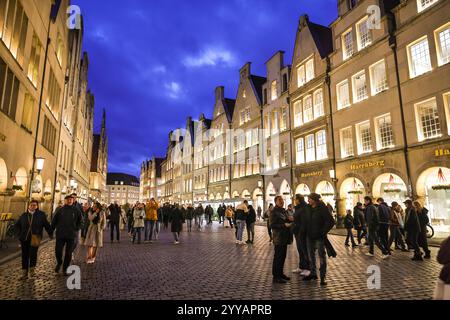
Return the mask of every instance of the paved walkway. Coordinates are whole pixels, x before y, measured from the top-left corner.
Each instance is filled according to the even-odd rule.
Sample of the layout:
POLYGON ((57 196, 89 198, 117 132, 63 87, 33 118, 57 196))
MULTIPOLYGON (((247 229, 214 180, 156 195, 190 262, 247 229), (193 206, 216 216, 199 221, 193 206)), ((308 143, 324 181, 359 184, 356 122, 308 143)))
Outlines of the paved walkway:
MULTIPOLYGON (((204 232, 182 233, 180 245, 173 245, 171 233, 163 230, 159 242, 151 244, 132 245, 126 235, 120 244, 106 242, 99 254, 95 265, 87 265, 82 262, 85 252, 84 248, 77 252, 75 263, 81 266, 81 290, 67 290, 66 279, 53 273, 55 264, 54 253, 54 241, 48 242, 40 248, 38 265, 36 278, 25 281, 19 281, 20 271, 20 257, 0 266, 0 299, 202 299, 351 299, 431 299, 441 266, 434 260, 438 249, 432 248, 433 259, 422 262, 414 262, 409 259, 412 254, 397 252, 389 259, 382 260, 378 252, 375 258, 365 256, 366 248, 351 249, 344 246, 342 236, 329 236, 338 253, 338 258, 329 260, 328 286, 322 289, 317 282, 305 283, 296 275, 292 275, 292 281, 287 284, 273 284, 271 273, 273 247, 269 244, 265 227, 256 227, 256 237, 254 246, 238 246, 234 244, 234 229, 224 229, 215 223, 213 227, 207 227, 204 232), (378 265, 381 270, 381 290, 371 290, 367 288, 367 268, 371 265, 378 265)), ((289 275, 296 266, 297 260, 295 245, 289 248, 285 271, 289 275)))

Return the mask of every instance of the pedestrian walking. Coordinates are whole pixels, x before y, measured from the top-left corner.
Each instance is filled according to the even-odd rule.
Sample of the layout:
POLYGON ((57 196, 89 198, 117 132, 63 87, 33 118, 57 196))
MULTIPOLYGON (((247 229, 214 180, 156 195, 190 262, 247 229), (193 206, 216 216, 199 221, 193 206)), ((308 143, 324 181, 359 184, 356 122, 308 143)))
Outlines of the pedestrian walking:
POLYGON ((253 244, 254 242, 255 230, 256 214, 255 210, 252 205, 249 205, 248 208, 248 214, 246 218, 247 238, 246 244, 253 244))
POLYGON ((347 232, 347 234, 345 242, 345 246, 350 246, 349 242, 351 239, 352 247, 354 248, 358 246, 355 242, 353 234, 354 222, 354 218, 351 210, 347 210, 347 213, 344 219, 344 227, 346 228, 347 232))
POLYGON ((55 252, 57 263, 54 272, 59 273, 62 266, 64 275, 68 275, 67 271, 72 259, 72 253, 74 249, 74 244, 81 227, 82 216, 80 210, 74 206, 73 207, 74 200, 72 196, 65 196, 65 205, 55 213, 51 226, 53 230, 56 230, 56 239, 55 252), (63 251, 64 253, 64 259, 63 256, 63 251))
POLYGON ((87 227, 84 225, 88 223, 83 219, 83 214, 82 216, 83 211, 82 204, 78 202, 78 197, 76 193, 73 193, 70 195, 74 200, 73 206, 80 212, 82 218, 81 222, 80 229, 77 233, 77 235, 74 242, 72 252, 72 261, 74 258, 74 253, 78 245, 81 235, 81 230, 85 229, 87 227))
POLYGON ((159 239, 159 235, 161 230, 161 226, 163 217, 163 213, 162 208, 158 206, 157 213, 157 219, 155 223, 155 240, 158 241, 159 239))
POLYGON ((273 233, 274 255, 272 268, 273 282, 278 283, 285 283, 291 279, 283 273, 284 266, 287 253, 287 246, 292 243, 292 239, 291 226, 292 228, 294 218, 288 216, 287 212, 284 208, 284 199, 280 196, 276 196, 275 201, 276 205, 270 213, 269 222, 273 233))
POLYGON ((206 209, 205 207, 205 212, 208 220, 207 224, 209 225, 212 224, 212 219, 214 212, 214 210, 211 205, 207 205, 206 209))
POLYGON ((366 246, 367 245, 369 244, 367 234, 367 227, 365 219, 363 206, 362 203, 358 202, 356 206, 355 206, 353 210, 354 226, 357 232, 357 240, 359 245, 361 246, 362 244, 362 240, 364 237, 365 241, 366 246))
POLYGON ((106 226, 106 216, 104 212, 100 203, 96 202, 93 206, 92 210, 90 210, 88 214, 89 226, 84 243, 85 246, 87 246, 87 253, 86 264, 94 264, 98 251, 98 249, 103 247, 103 231, 106 226))
POLYGON ((262 210, 261 206, 258 206, 257 211, 257 218, 259 222, 262 218, 262 210))
POLYGON ((388 249, 389 232, 389 228, 390 208, 385 202, 383 198, 378 198, 377 201, 378 205, 379 221, 378 235, 381 243, 384 247, 388 249))
POLYGON ((306 223, 307 241, 309 260, 311 264, 311 274, 302 279, 305 281, 317 280, 316 251, 318 252, 320 263, 320 284, 323 286, 327 285, 326 277, 327 269, 327 259, 326 248, 327 234, 335 226, 335 221, 332 214, 321 198, 320 194, 313 193, 308 196, 308 200, 310 208, 306 223))
POLYGON ((22 269, 22 275, 20 280, 26 280, 28 277, 33 278, 35 275, 35 270, 37 263, 38 251, 43 235, 43 230, 44 228, 51 239, 53 236, 53 231, 47 220, 46 214, 39 210, 39 203, 35 199, 29 202, 27 211, 23 213, 15 224, 15 228, 14 229, 21 245, 22 269))
POLYGON ((116 232, 116 240, 119 244, 120 240, 120 220, 124 218, 122 216, 121 209, 116 201, 109 206, 109 210, 110 216, 109 214, 110 233, 110 237, 111 243, 114 243, 114 229, 116 232))
POLYGON ((138 244, 141 244, 141 234, 144 227, 145 226, 144 219, 146 216, 145 208, 143 203, 139 203, 135 209, 134 210, 133 217, 134 222, 133 229, 134 227, 133 234, 132 243, 134 244, 136 240, 136 236, 137 238, 138 244))
POLYGON ((194 207, 193 209, 192 205, 188 205, 187 209, 186 210, 186 219, 188 232, 192 232, 192 227, 194 216, 194 207))
POLYGON ((226 226, 224 222, 224 224, 227 229, 229 224, 230 228, 231 228, 235 227, 233 225, 233 215, 234 213, 231 207, 232 206, 228 206, 225 212, 225 216, 228 222, 228 223, 226 226))
POLYGON ((144 239, 144 243, 152 243, 156 222, 158 218, 157 214, 158 206, 158 205, 153 197, 146 203, 145 207, 145 211, 146 215, 145 214, 144 239))
POLYGON ((174 244, 179 244, 180 236, 181 230, 182 232, 183 217, 180 209, 178 204, 176 204, 173 209, 170 217, 171 229, 172 234, 173 232, 174 240, 174 244))
POLYGON ((450 237, 449 237, 441 243, 440 249, 437 256, 437 260, 443 267, 440 273, 434 297, 435 300, 450 300, 450 237))
POLYGON ((164 229, 167 230, 168 228, 169 221, 170 217, 170 208, 168 203, 165 203, 163 207, 162 214, 163 212, 163 221, 164 229))
POLYGON ((236 244, 245 244, 242 240, 246 222, 247 216, 249 211, 248 208, 248 202, 249 201, 246 200, 237 206, 236 211, 236 221, 237 231, 236 240, 236 244))
POLYGON ((297 269, 293 270, 293 273, 298 273, 302 276, 310 276, 310 264, 307 246, 306 222, 309 209, 308 205, 305 201, 303 196, 297 193, 294 200, 294 219, 293 232, 299 257, 299 264, 297 269))
POLYGON ((390 234, 388 242, 388 250, 391 250, 392 245, 395 241, 395 249, 407 252, 407 251, 401 230, 401 227, 403 227, 403 218, 401 212, 403 210, 400 205, 396 202, 391 202, 391 209, 389 223, 389 228, 390 234))
POLYGON ((137 202, 133 207, 129 209, 126 215, 127 219, 127 231, 130 237, 131 235, 132 237, 133 227, 133 212, 137 205, 137 202))
POLYGON ((267 210, 265 211, 264 216, 265 221, 266 219, 267 225, 267 229, 269 236, 269 243, 272 243, 273 241, 272 230, 269 221, 270 216, 271 212, 273 209, 273 204, 270 204, 267 210))
POLYGON ((90 201, 88 201, 82 205, 82 217, 81 236, 81 242, 82 244, 85 242, 86 236, 90 225, 89 216, 89 212, 90 214, 92 210, 90 201))
POLYGON ((380 242, 378 234, 379 223, 378 210, 374 205, 371 197, 367 196, 364 199, 365 204, 364 213, 368 229, 369 251, 366 255, 373 257, 374 255, 374 244, 378 247, 382 253, 382 258, 385 259, 389 257, 389 252, 385 246, 380 242))
POLYGON ((195 208, 195 213, 196 225, 198 230, 201 231, 203 227, 204 217, 205 211, 201 203, 200 203, 196 209, 195 208))
POLYGON ((428 210, 424 207, 422 206, 420 202, 416 201, 415 200, 413 204, 418 216, 420 226, 420 230, 418 238, 418 243, 420 248, 421 247, 425 253, 424 258, 426 259, 430 259, 431 257, 431 252, 429 249, 428 244, 427 231, 427 227, 430 221, 428 215, 428 210))
POLYGON ((414 255, 411 259, 414 261, 423 261, 422 254, 419 247, 418 242, 418 238, 421 231, 419 219, 416 211, 411 200, 407 199, 404 203, 406 205, 405 224, 405 230, 407 237, 407 242, 411 247, 414 251, 414 255))

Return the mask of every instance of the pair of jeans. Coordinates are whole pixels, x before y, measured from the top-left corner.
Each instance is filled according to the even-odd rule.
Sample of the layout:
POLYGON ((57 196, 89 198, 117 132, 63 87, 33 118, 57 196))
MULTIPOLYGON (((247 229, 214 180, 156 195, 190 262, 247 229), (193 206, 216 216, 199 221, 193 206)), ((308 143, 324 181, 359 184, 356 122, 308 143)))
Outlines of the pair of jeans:
POLYGON ((236 220, 237 226, 237 233, 236 237, 238 241, 242 241, 243 235, 244 230, 246 222, 245 220, 236 220))
POLYGON ((151 241, 153 236, 153 233, 155 225, 155 221, 153 220, 145 220, 144 225, 145 226, 144 233, 144 241, 151 241))
POLYGON ((174 238, 174 239, 177 243, 179 240, 180 232, 173 232, 174 238))
POLYGON ((187 220, 187 224, 188 232, 192 232, 192 219, 187 219, 186 222, 187 220))
POLYGON ((366 242, 367 243, 368 243, 367 230, 368 229, 365 226, 357 229, 357 236, 358 244, 361 244, 362 242, 362 238, 364 238, 366 242))
POLYGON ((299 257, 299 269, 306 270, 310 270, 310 263, 308 254, 307 243, 307 238, 299 233, 296 233, 295 236, 296 244, 299 257))
POLYGON ((356 246, 356 245, 353 234, 352 229, 353 228, 347 228, 347 234, 345 242, 345 244, 349 244, 349 240, 351 240, 352 245, 355 246, 356 246))
POLYGON ((161 227, 160 228, 160 223, 159 221, 155 221, 155 239, 158 240, 161 227))
POLYGON ((56 239, 55 252, 58 267, 59 266, 63 265, 63 271, 65 272, 69 266, 71 262, 72 258, 72 254, 74 246, 75 240, 73 239, 56 239), (63 251, 65 251, 64 254, 64 260, 63 257, 63 251))
POLYGON ((393 242, 395 241, 395 246, 397 247, 401 247, 401 249, 406 249, 405 244, 402 233, 401 233, 399 225, 390 225, 389 230, 390 228, 390 234, 388 244, 388 250, 390 250, 393 242))
POLYGON ((254 241, 255 231, 255 224, 254 222, 252 223, 246 223, 247 231, 247 240, 251 241, 252 242, 254 241))
POLYGON ((31 239, 26 241, 21 241, 22 264, 22 270, 28 270, 29 268, 33 268, 35 267, 37 263, 37 259, 38 247, 32 247, 31 244, 31 239))
POLYGON ((327 267, 327 256, 324 241, 323 239, 315 240, 307 239, 308 251, 309 258, 311 269, 311 276, 317 276, 316 255, 317 250, 320 262, 320 278, 323 279, 326 277, 327 267))
POLYGON ((137 228, 134 228, 133 237, 133 243, 134 243, 136 239, 136 235, 137 235, 138 241, 138 243, 141 243, 141 233, 143 228, 141 227, 137 228))
POLYGON ((389 228, 389 224, 385 223, 381 223, 378 230, 378 234, 380 241, 381 244, 387 249, 388 249, 388 245, 389 241, 388 242, 389 236, 388 232, 389 228))
POLYGON ((380 242, 377 230, 375 227, 369 227, 368 231, 369 249, 369 253, 374 254, 374 244, 381 250, 384 255, 390 254, 389 253, 389 252, 386 247, 385 248, 381 242, 380 242))
POLYGON ((275 279, 277 279, 281 278, 284 274, 283 270, 287 253, 287 245, 275 245, 274 250, 274 254, 272 270, 272 274, 275 279))
POLYGON ((112 243, 114 240, 114 230, 116 230, 116 240, 119 241, 120 241, 120 225, 119 221, 111 221, 110 224, 110 238, 112 243))

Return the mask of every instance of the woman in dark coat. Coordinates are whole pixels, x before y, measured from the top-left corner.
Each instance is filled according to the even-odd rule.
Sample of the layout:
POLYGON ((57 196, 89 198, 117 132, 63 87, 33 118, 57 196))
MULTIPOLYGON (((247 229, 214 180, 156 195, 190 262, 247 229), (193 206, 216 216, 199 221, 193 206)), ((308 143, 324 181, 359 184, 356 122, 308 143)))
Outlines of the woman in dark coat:
POLYGON ((252 205, 248 206, 249 212, 246 218, 247 236, 247 244, 253 244, 254 240, 255 232, 256 212, 252 205))
POLYGON ((37 256, 38 250, 43 234, 44 227, 51 239, 53 236, 53 231, 48 221, 45 213, 39 210, 39 203, 33 199, 29 204, 27 212, 23 213, 15 225, 15 231, 21 243, 22 259, 22 273, 21 280, 26 280, 28 276, 34 277, 35 273, 35 269, 37 262, 37 256), (32 238, 39 240, 37 241, 32 241, 32 238))
POLYGON ((427 227, 429 223, 428 210, 419 203, 421 202, 415 201, 413 204, 418 216, 420 227, 420 231, 418 237, 418 243, 420 247, 424 250, 425 254, 424 258, 426 259, 430 259, 431 257, 431 251, 429 250, 427 236, 427 227))
POLYGON ((174 244, 179 244, 179 240, 180 232, 182 231, 183 217, 182 213, 178 205, 178 204, 173 207, 170 217, 171 227, 171 232, 173 233, 174 237, 174 244))
POLYGON ((418 243, 418 236, 421 231, 419 219, 416 211, 411 200, 407 200, 403 203, 405 203, 406 207, 405 226, 405 231, 407 235, 407 242, 414 250, 414 257, 411 259, 414 261, 423 261, 422 255, 418 243))

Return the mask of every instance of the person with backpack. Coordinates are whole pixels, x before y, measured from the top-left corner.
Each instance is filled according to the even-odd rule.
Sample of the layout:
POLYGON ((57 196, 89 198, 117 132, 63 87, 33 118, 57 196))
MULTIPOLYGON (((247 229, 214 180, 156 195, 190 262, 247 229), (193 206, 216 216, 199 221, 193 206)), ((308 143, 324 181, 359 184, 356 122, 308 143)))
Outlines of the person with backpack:
POLYGON ((380 242, 378 234, 379 222, 379 215, 378 208, 375 207, 372 201, 372 198, 368 196, 364 197, 365 206, 364 213, 366 222, 368 227, 369 251, 366 255, 373 257, 374 255, 374 243, 382 252, 382 258, 385 259, 389 257, 389 252, 385 246, 380 242))
POLYGON ((368 245, 367 228, 365 219, 363 206, 361 202, 358 202, 356 206, 354 207, 353 212, 353 216, 354 222, 353 220, 354 227, 357 232, 357 240, 359 245, 362 246, 362 238, 366 239, 365 240, 365 245, 368 245))
POLYGON ((431 257, 431 251, 430 251, 428 246, 427 231, 427 227, 429 223, 428 210, 424 207, 418 201, 414 201, 413 205, 417 213, 420 225, 420 229, 421 229, 418 237, 418 241, 419 247, 420 247, 424 250, 425 254, 424 258, 426 259, 430 259, 431 257))
POLYGON ((354 219, 352 215, 352 211, 351 210, 347 210, 347 213, 345 218, 344 219, 344 227, 346 228, 347 232, 347 234, 345 242, 345 246, 350 246, 349 241, 350 239, 352 243, 352 248, 357 247, 357 245, 355 242, 352 230, 353 230, 354 226, 354 219))

